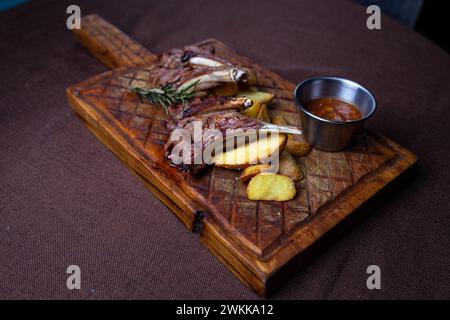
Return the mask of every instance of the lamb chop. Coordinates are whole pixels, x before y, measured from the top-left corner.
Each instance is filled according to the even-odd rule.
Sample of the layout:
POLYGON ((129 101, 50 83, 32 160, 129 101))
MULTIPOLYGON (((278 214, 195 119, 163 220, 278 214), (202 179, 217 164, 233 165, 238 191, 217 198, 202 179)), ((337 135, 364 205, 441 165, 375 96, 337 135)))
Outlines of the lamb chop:
POLYGON ((213 144, 222 141, 225 135, 227 130, 240 129, 244 130, 249 128, 260 129, 261 123, 254 118, 244 116, 237 112, 231 111, 220 111, 188 117, 177 121, 173 128, 168 140, 164 146, 167 158, 171 160, 174 165, 179 167, 182 171, 189 171, 195 174, 207 166, 202 158, 199 164, 196 160, 199 151, 203 155, 204 150, 213 144), (199 147, 195 139, 198 131, 201 134, 200 139, 201 146, 199 147), (179 160, 184 157, 190 157, 190 159, 184 158, 182 164, 179 160), (189 155, 182 153, 187 150, 189 155), (198 149, 195 151, 196 145, 198 149), (184 147, 189 149, 182 149, 184 147))
POLYGON ((195 46, 188 46, 183 49, 185 50, 177 49, 173 49, 160 56, 160 65, 162 68, 179 70, 183 69, 191 71, 202 70, 200 71, 209 70, 209 72, 217 71, 221 69, 227 69, 231 68, 235 69, 233 78, 237 79, 237 82, 247 84, 252 84, 256 83, 256 75, 250 70, 245 68, 234 66, 228 62, 214 55, 214 52, 208 51, 195 46))
POLYGON ((210 52, 194 46, 189 46, 183 50, 175 49, 163 54, 159 57, 160 61, 159 65, 153 72, 157 80, 152 83, 153 87, 133 87, 132 89, 143 98, 148 100, 154 104, 159 104, 165 108, 167 114, 169 106, 181 103, 185 104, 195 96, 205 97, 209 95, 212 89, 225 85, 230 85, 236 88, 247 85, 256 79, 253 73, 249 70, 235 66, 221 59, 214 56, 214 52, 210 52))
MULTIPOLYGON (((301 131, 295 128, 286 126, 279 126, 263 122, 255 118, 245 116, 235 111, 216 111, 218 112, 202 113, 181 119, 172 127, 172 131, 165 146, 166 157, 171 160, 174 165, 185 171, 189 171, 196 174, 208 164, 214 164, 215 151, 225 152, 224 147, 229 145, 229 141, 232 141, 233 147, 238 148, 243 146, 235 145, 235 138, 239 136, 245 138, 240 141, 246 143, 246 139, 255 142, 260 134, 274 132, 280 133, 301 134, 301 131), (213 157, 212 159, 203 159, 202 156, 205 155, 205 151, 213 157), (188 151, 188 155, 183 153, 188 151)), ((274 139, 268 138, 265 140, 267 144, 272 144, 275 146, 268 148, 264 146, 259 146, 263 149, 272 149, 271 153, 278 151, 284 147, 285 139, 279 139, 277 134, 274 139)), ((249 164, 246 159, 242 159, 243 163, 234 163, 233 166, 225 164, 226 167, 231 167, 242 168, 249 164)))
POLYGON ((175 68, 175 69, 184 67, 189 66, 193 68, 201 66, 218 67, 227 65, 231 65, 230 63, 216 56, 215 56, 214 52, 204 50, 198 47, 194 46, 188 46, 183 49, 174 49, 170 50, 162 55, 160 59, 161 65, 167 68, 175 68))
POLYGON ((250 108, 253 104, 252 100, 244 97, 227 97, 209 96, 204 98, 199 97, 195 97, 191 102, 187 103, 180 103, 169 107, 169 114, 173 120, 179 120, 200 113, 204 114, 219 111, 228 111, 226 110, 242 111, 250 108))
POLYGON ((210 90, 221 85, 229 83, 237 85, 246 83, 248 74, 245 70, 229 66, 215 68, 203 67, 192 69, 185 68, 179 69, 158 70, 154 72, 160 75, 158 80, 159 86, 155 87, 133 87, 132 90, 139 94, 143 98, 154 104, 159 104, 168 112, 169 106, 181 103, 185 104, 193 98, 197 96, 204 97, 208 95, 210 90))

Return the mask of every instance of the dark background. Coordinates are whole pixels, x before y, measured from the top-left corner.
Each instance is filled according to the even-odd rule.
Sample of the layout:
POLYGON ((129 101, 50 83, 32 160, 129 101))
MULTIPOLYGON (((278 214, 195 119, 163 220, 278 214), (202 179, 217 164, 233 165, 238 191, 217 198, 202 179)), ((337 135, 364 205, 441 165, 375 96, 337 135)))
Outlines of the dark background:
POLYGON ((450 52, 450 43, 449 28, 447 24, 447 16, 449 12, 449 1, 441 1, 425 0, 422 7, 419 15, 415 25, 415 30, 416 30, 430 39, 443 48, 448 52, 450 52))
MULTIPOLYGON (((236 278, 200 243, 198 236, 189 232, 143 185, 139 180, 88 131, 66 103, 65 88, 107 70, 80 45, 65 26, 66 8, 72 1, 31 1, 0 14, 0 231, 0 298, 61 299, 144 298, 202 299, 206 298, 243 299, 259 298, 236 278), (65 269, 72 264, 80 265, 82 272, 82 290, 67 291, 65 269)), ((377 113, 366 126, 372 130, 382 133, 415 152, 420 159, 417 175, 410 183, 361 225, 346 236, 295 277, 272 298, 279 299, 365 299, 450 298, 449 146, 448 115, 450 103, 449 54, 409 27, 387 16, 382 16, 382 30, 367 31, 365 7, 350 1, 143 1, 124 1, 76 1, 84 14, 97 13, 155 52, 192 43, 210 37, 215 37, 246 56, 296 83, 311 76, 334 75, 352 79, 371 89, 380 104, 377 113), (382 290, 366 289, 366 267, 372 264, 380 265, 382 275, 382 290)))
POLYGON ((449 5, 448 1, 422 0, 352 0, 366 6, 374 4, 379 6, 382 12, 392 17, 427 37, 449 52, 450 48, 449 44, 450 44, 448 32, 447 19, 446 17, 448 13, 449 5))
MULTIPOLYGON (((448 1, 424 0, 352 0, 366 6, 374 4, 379 6, 384 13, 394 18, 400 22, 414 29, 424 35, 449 52, 450 46, 446 16, 448 12, 448 1)), ((27 2, 31 0, 0 0, 0 11, 5 11, 27 2)))

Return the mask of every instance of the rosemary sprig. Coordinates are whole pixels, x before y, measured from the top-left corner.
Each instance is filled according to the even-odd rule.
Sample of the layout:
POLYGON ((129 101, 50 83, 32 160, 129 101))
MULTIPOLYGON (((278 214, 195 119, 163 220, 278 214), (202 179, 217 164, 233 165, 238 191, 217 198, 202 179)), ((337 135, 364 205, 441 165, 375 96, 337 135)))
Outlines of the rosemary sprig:
POLYGON ((137 93, 143 98, 149 101, 150 103, 155 104, 162 106, 168 115, 169 109, 168 111, 169 106, 180 103, 186 104, 190 99, 194 97, 195 93, 195 89, 198 81, 196 81, 182 89, 178 91, 171 83, 155 88, 149 88, 133 87, 132 90, 137 93))

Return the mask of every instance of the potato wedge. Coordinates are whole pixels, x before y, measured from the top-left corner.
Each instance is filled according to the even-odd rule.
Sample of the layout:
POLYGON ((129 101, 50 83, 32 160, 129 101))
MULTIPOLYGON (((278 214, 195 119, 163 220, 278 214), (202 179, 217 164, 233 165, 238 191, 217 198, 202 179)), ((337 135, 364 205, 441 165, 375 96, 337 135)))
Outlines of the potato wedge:
MULTIPOLYGON (((305 141, 304 142, 304 138, 300 136, 296 136, 289 134, 288 137, 288 141, 286 147, 290 154, 294 156, 304 156, 310 152, 311 148, 310 144, 305 141)), ((280 115, 277 115, 272 118, 272 123, 283 126, 288 125, 288 124, 284 118, 280 115)))
POLYGON ((278 125, 284 126, 288 125, 287 121, 285 120, 283 116, 279 115, 276 115, 272 117, 272 123, 278 125))
POLYGON ((259 120, 267 122, 270 122, 270 119, 266 104, 262 104, 258 115, 256 118, 259 120))
POLYGON ((244 91, 241 91, 235 96, 240 97, 246 97, 250 98, 253 102, 253 105, 248 109, 247 109, 241 113, 245 115, 252 117, 257 117, 263 104, 267 104, 273 99, 274 95, 271 93, 254 90, 254 89, 251 88, 244 91))
POLYGON ((260 164, 258 165, 253 165, 246 168, 243 171, 239 178, 239 180, 245 183, 255 176, 263 172, 268 172, 271 170, 272 166, 269 164, 260 164))
POLYGON ((281 154, 285 147, 287 140, 287 136, 284 134, 272 134, 262 139, 258 139, 257 141, 240 146, 232 150, 218 154, 214 157, 213 161, 216 166, 233 169, 240 169, 245 168, 252 164, 257 164, 268 158, 276 152, 281 154))
POLYGON ((287 150, 285 150, 281 155, 279 164, 279 168, 278 173, 282 175, 284 175, 290 178, 294 181, 299 181, 303 179, 303 174, 301 169, 297 162, 287 150))
POLYGON ((250 200, 284 201, 291 200, 296 195, 296 191, 295 186, 292 180, 285 176, 277 174, 267 173, 261 173, 251 179, 246 189, 247 195, 250 200))
POLYGON ((311 145, 306 142, 295 140, 292 138, 288 139, 286 147, 286 151, 287 149, 291 155, 298 156, 298 157, 307 155, 310 151, 311 149, 311 145))

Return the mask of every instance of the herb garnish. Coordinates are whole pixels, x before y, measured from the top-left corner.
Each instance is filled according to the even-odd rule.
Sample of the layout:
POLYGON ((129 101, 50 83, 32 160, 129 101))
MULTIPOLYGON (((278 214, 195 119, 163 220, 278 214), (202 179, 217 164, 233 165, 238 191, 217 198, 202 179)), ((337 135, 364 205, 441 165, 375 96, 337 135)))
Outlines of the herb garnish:
POLYGON ((149 88, 133 87, 132 90, 137 93, 143 98, 149 101, 150 103, 155 104, 162 106, 167 114, 169 106, 181 103, 185 104, 192 98, 195 96, 195 88, 198 82, 196 81, 182 89, 178 90, 174 87, 172 83, 167 84, 158 88, 149 88))

